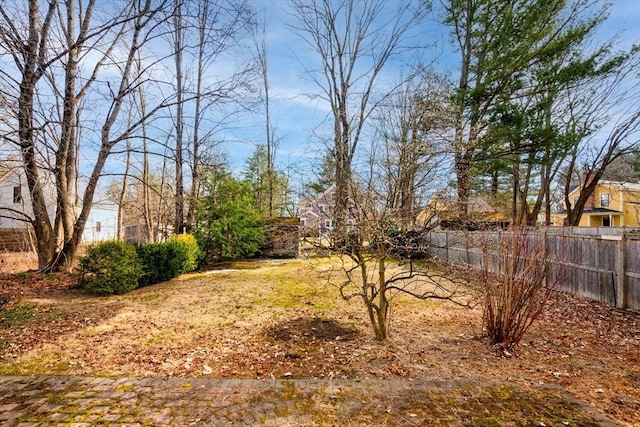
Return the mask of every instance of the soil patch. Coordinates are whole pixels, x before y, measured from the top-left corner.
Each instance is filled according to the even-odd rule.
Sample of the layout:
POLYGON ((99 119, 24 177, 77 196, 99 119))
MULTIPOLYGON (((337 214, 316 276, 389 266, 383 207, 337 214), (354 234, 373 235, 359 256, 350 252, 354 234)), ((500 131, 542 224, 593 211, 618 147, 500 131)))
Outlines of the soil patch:
POLYGON ((309 318, 299 317, 293 320, 282 322, 267 328, 266 334, 271 338, 278 341, 306 341, 319 340, 328 341, 353 340, 358 336, 359 332, 355 327, 349 326, 332 319, 324 319, 316 317, 309 318))

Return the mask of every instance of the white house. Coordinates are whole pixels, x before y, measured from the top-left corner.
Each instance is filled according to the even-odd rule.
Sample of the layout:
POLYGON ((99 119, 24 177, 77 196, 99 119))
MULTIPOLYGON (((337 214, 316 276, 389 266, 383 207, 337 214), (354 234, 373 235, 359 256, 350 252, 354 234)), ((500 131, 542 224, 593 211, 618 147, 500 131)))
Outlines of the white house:
POLYGON ((83 244, 92 244, 98 242, 110 240, 115 240, 117 236, 117 223, 118 207, 114 202, 102 201, 94 203, 84 229, 82 240, 83 244))
MULTIPOLYGON (((33 210, 25 173, 21 165, 17 160, 4 160, 0 165, 0 250, 33 250, 35 236, 28 220, 33 218, 33 210)), ((96 202, 92 209, 83 234, 83 243, 89 244, 101 241, 116 239, 117 213, 117 206, 110 202, 96 202)), ((50 220, 54 221, 56 195, 53 180, 44 189, 50 220)))

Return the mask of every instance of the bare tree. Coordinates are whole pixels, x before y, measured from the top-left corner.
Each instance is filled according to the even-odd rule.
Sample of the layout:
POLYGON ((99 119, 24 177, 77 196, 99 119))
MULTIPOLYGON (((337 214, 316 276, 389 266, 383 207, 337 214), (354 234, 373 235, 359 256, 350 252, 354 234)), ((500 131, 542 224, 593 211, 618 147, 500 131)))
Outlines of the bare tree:
POLYGON ((130 169, 131 169, 131 145, 129 139, 126 142, 127 147, 126 147, 125 170, 123 176, 120 192, 117 202, 118 208, 117 216, 116 235, 116 240, 120 241, 122 238, 124 215, 125 199, 128 189, 130 169))
MULTIPOLYGON (((17 140, 10 134, 3 137, 14 143, 20 150, 31 196, 34 216, 31 220, 36 235, 40 268, 45 266, 52 260, 58 241, 58 229, 64 229, 62 239, 71 237, 74 218, 73 205, 71 200, 70 175, 74 173, 74 154, 72 149, 77 126, 75 122, 77 103, 83 92, 77 92, 76 79, 79 56, 86 44, 110 31, 114 22, 89 30, 95 2, 91 1, 77 16, 74 2, 70 1, 61 10, 57 1, 49 2, 46 11, 42 14, 40 1, 28 1, 26 13, 22 8, 15 8, 16 14, 12 16, 4 5, 0 6, 2 21, 0 36, 2 49, 12 57, 19 74, 19 80, 13 77, 8 69, 2 73, 7 97, 17 99, 14 115, 17 140), (64 56, 67 60, 64 69, 65 82, 62 96, 65 100, 60 134, 58 150, 54 149, 56 159, 53 171, 57 186, 57 211, 53 225, 47 207, 44 184, 48 171, 42 169, 38 156, 38 139, 46 126, 36 123, 39 83, 64 56), (65 39, 61 45, 55 45, 53 30, 58 16, 67 17, 60 23, 65 39), (80 32, 76 35, 75 27, 76 19, 80 20, 80 32), (10 89, 15 89, 17 96, 9 93, 10 89), (26 14, 27 20, 22 19, 26 14)), ((84 86, 85 91, 91 83, 90 78, 84 86)))
POLYGON ((184 232, 184 200, 183 155, 184 113, 185 81, 183 63, 183 51, 185 48, 184 34, 183 5, 183 0, 176 0, 173 16, 173 43, 175 67, 176 100, 175 131, 175 146, 174 150, 175 170, 175 200, 174 233, 179 234, 184 232))
MULTIPOLYGON (((251 83, 254 78, 254 66, 252 57, 244 61, 246 47, 243 42, 253 30, 255 25, 254 13, 248 0, 203 0, 195 2, 187 2, 187 12, 183 24, 189 40, 182 49, 189 54, 189 63, 185 62, 184 67, 193 69, 188 80, 193 83, 193 87, 184 88, 191 94, 189 101, 193 110, 193 117, 190 128, 191 134, 189 139, 191 180, 188 208, 185 223, 186 230, 193 228, 195 217, 195 202, 201 194, 202 182, 201 168, 204 160, 211 154, 217 144, 215 135, 221 124, 212 122, 215 111, 224 111, 223 118, 235 113, 239 105, 246 103, 246 94, 251 88, 251 83), (216 66, 231 58, 234 62, 234 68, 226 74, 217 70, 216 66)), ((184 207, 184 196, 175 196, 182 198, 184 207)))
MULTIPOLYGON (((336 198, 333 210, 335 236, 340 240, 346 233, 353 160, 365 126, 378 104, 384 97, 374 97, 383 69, 394 58, 411 48, 410 37, 425 15, 426 8, 411 1, 387 2, 383 0, 291 0, 292 10, 291 16, 296 23, 291 25, 300 35, 308 47, 318 56, 319 68, 315 69, 305 65, 307 73, 321 91, 320 97, 331 107, 333 150, 335 161, 336 198)), ((416 48, 413 55, 420 55, 416 48)))
MULTIPOLYGON (((140 128, 141 132, 143 161, 142 162, 142 204, 142 216, 145 229, 145 242, 155 242, 156 233, 154 233, 154 224, 152 215, 151 196, 150 186, 151 180, 149 158, 149 143, 147 123, 142 121, 140 128)), ((138 110, 141 117, 146 117, 147 105, 146 94, 144 86, 140 85, 137 90, 138 99, 138 110)), ((142 71, 142 65, 140 56, 138 54, 137 63, 138 72, 142 71)))
POLYGON ((271 118, 269 68, 267 39, 266 38, 266 21, 263 21, 260 26, 255 27, 257 30, 254 36, 255 54, 262 85, 261 98, 264 107, 265 115, 265 139, 267 168, 268 208, 267 213, 269 217, 273 217, 274 207, 275 189, 277 177, 275 166, 275 159, 277 147, 277 141, 274 137, 274 130, 271 118))
POLYGON ((380 170, 379 188, 385 190, 387 207, 396 224, 403 230, 408 230, 413 226, 420 207, 424 205, 423 195, 434 178, 434 170, 438 168, 437 159, 444 160, 447 132, 451 127, 450 119, 452 115, 451 107, 449 103, 449 84, 444 78, 433 73, 426 71, 401 85, 396 93, 390 96, 376 117, 383 155, 376 155, 380 170))
POLYGON ((360 299, 366 309, 376 339, 385 340, 389 338, 392 303, 395 299, 402 295, 409 296, 423 300, 434 299, 445 300, 460 306, 470 308, 478 302, 478 293, 466 278, 462 278, 441 269, 427 260, 420 259, 419 254, 427 251, 425 240, 420 238, 419 234, 396 234, 395 215, 386 205, 386 196, 373 189, 373 184, 355 192, 351 199, 353 204, 351 212, 357 212, 357 226, 350 231, 344 242, 342 254, 335 256, 327 268, 326 262, 321 264, 329 283, 338 288, 344 300, 360 299))
MULTIPOLYGON (((129 49, 124 59, 120 65, 121 69, 120 80, 117 88, 114 92, 106 115, 100 130, 100 138, 101 144, 95 164, 89 176, 82 200, 81 209, 74 227, 74 231, 72 239, 65 241, 64 245, 57 255, 57 259, 63 258, 67 261, 59 265, 73 265, 78 247, 81 241, 83 230, 91 209, 99 180, 107 160, 116 145, 126 140, 157 112, 167 108, 175 102, 172 98, 162 100, 149 111, 147 115, 128 125, 117 128, 115 126, 125 103, 132 97, 136 96, 135 89, 146 78, 145 74, 134 74, 139 50, 146 43, 154 38, 153 30, 158 18, 163 19, 161 14, 164 9, 164 3, 157 4, 153 9, 150 0, 139 0, 132 3, 132 12, 135 17, 132 22, 132 28, 129 34, 129 49)), ((56 258, 49 268, 55 268, 58 264, 56 258)))
POLYGON ((582 214, 589 200, 593 195, 607 167, 623 154, 633 151, 640 142, 638 135, 640 131, 640 110, 635 106, 634 111, 628 112, 615 125, 604 143, 598 147, 591 148, 582 158, 582 167, 578 167, 581 157, 577 148, 573 151, 568 161, 563 189, 564 201, 567 213, 566 224, 575 226, 579 225, 582 214), (577 200, 570 200, 572 176, 578 170, 581 180, 580 185, 581 189, 577 200))
MULTIPOLYGON (((17 14, 11 16, 3 4, 0 8, 0 47, 13 58, 19 80, 12 77, 12 70, 5 69, 2 73, 6 94, 16 99, 15 132, 2 135, 5 139, 15 143, 20 150, 27 178, 33 210, 32 224, 35 231, 40 268, 48 270, 70 269, 73 265, 77 249, 92 205, 98 182, 107 159, 116 144, 127 139, 140 123, 136 123, 122 131, 115 138, 112 133, 123 104, 136 85, 138 76, 132 76, 131 67, 133 56, 151 37, 164 6, 162 2, 152 5, 150 1, 134 1, 121 10, 101 15, 107 18, 93 24, 96 2, 83 3, 65 2, 62 8, 57 1, 50 1, 44 14, 40 9, 41 3, 35 0, 28 3, 26 13, 17 7, 17 14), (101 129, 100 147, 94 167, 86 183, 78 212, 74 202, 74 187, 77 183, 77 130, 80 126, 78 102, 85 97, 97 79, 98 73, 107 67, 111 72, 120 70, 121 79, 115 91, 108 87, 112 100, 101 129), (45 101, 43 79, 56 99, 62 99, 63 110, 59 122, 51 122, 45 101), (51 172, 55 177, 56 204, 52 207, 45 195, 47 177, 51 172), (57 68, 59 64, 64 78, 64 90, 56 91, 57 68), (80 72, 91 64, 89 75, 83 76, 80 88, 76 87, 80 72), (50 151, 55 154, 54 167, 48 169, 50 151), (49 134, 61 136, 47 139, 44 132, 52 128, 56 131, 49 134), (97 61, 89 61, 88 53, 100 53, 97 61), (64 35, 64 42, 59 43, 54 35, 59 31, 64 35), (130 52, 122 61, 119 57, 124 48, 130 52), (79 32, 75 33, 75 21, 79 22, 79 32), (49 141, 58 142, 58 146, 51 146, 49 141), (55 220, 52 224, 49 210, 55 220)), ((160 105, 154 111, 164 107, 160 105)))

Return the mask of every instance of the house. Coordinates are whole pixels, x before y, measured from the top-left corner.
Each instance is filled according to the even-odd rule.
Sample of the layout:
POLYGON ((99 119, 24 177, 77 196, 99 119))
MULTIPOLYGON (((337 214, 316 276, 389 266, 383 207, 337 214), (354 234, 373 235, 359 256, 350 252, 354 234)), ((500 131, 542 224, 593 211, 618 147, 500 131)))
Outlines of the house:
POLYGON ((7 159, 0 162, 0 250, 9 251, 31 251, 35 246, 35 236, 29 221, 32 209, 26 178, 20 163, 14 159, 7 159))
MULTIPOLYGON (((304 236, 328 236, 334 228, 333 208, 335 204, 336 194, 336 188, 334 183, 316 198, 302 198, 298 204, 298 215, 304 236)), ((354 215, 350 213, 347 219, 347 226, 351 228, 355 225, 355 219, 354 215)))
POLYGON ((92 244, 103 241, 114 240, 117 238, 117 229, 118 207, 115 203, 107 201, 100 201, 94 203, 85 226, 82 239, 83 244, 92 244))
MULTIPOLYGON (((430 200, 427 206, 418 216, 416 222, 418 227, 440 226, 444 228, 458 228, 454 225, 459 222, 458 205, 458 200, 456 196, 442 195, 437 195, 430 200)), ((483 198, 478 196, 473 196, 469 198, 467 213, 469 214, 465 226, 467 228, 483 228, 500 227, 508 225, 509 221, 504 214, 493 207, 483 198)))
MULTIPOLYGON (((640 183, 632 183, 613 181, 600 181, 591 197, 587 201, 582 216, 578 225, 582 227, 640 227, 640 183)), ((557 226, 565 225, 566 216, 566 208, 552 215, 553 224, 557 226)), ((569 192, 569 200, 574 203, 578 200, 582 187, 576 186, 569 192)))
MULTIPOLYGON (((15 251, 32 251, 35 247, 35 236, 29 220, 33 217, 33 210, 25 173, 20 162, 13 159, 7 159, 0 164, 0 250, 15 251)), ((83 235, 83 243, 89 244, 101 241, 115 239, 116 235, 117 215, 117 208, 112 202, 95 202, 88 218, 83 235)), ((56 193, 53 179, 44 186, 45 199, 48 209, 50 220, 54 222, 56 193)))

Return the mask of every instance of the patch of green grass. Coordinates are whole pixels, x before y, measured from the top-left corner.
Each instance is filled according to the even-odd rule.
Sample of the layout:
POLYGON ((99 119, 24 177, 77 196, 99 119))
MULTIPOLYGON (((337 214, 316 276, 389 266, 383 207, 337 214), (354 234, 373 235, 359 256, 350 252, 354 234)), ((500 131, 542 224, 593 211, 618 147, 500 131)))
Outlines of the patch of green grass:
POLYGON ((132 384, 118 384, 115 389, 115 392, 122 392, 122 393, 130 391, 134 389, 134 385, 132 384))
POLYGON ((65 313, 61 312, 45 310, 39 310, 36 305, 26 304, 20 304, 0 312, 0 322, 2 322, 9 327, 23 327, 32 324, 44 324, 53 322, 66 317, 65 313))
POLYGON ((270 306, 287 309, 298 308, 305 308, 316 311, 327 311, 333 309, 340 298, 338 291, 324 284, 313 284, 303 277, 301 278, 280 278, 276 280, 272 292, 267 293, 253 300, 253 305, 270 306))
POLYGON ((28 304, 21 304, 16 306, 0 312, 0 320, 10 325, 15 326, 21 326, 26 324, 31 321, 34 317, 37 310, 35 306, 28 304))
POLYGON ((63 360, 55 359, 58 356, 49 354, 41 357, 37 357, 29 360, 24 360, 13 363, 0 365, 0 375, 4 376, 9 375, 61 375, 68 374, 70 367, 69 363, 63 360))

